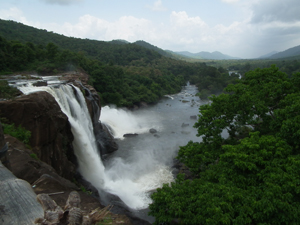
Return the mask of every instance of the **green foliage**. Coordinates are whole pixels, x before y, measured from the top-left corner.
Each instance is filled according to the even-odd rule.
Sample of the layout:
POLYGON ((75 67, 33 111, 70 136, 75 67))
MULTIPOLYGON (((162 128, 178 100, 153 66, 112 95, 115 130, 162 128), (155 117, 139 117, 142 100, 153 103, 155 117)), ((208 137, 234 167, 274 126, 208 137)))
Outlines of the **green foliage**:
POLYGON ((195 126, 198 130, 198 136, 202 136, 202 142, 190 142, 179 150, 178 157, 190 170, 194 175, 194 180, 185 180, 180 175, 171 186, 166 185, 151 196, 154 201, 150 206, 150 214, 156 217, 155 224, 168 224, 176 217, 181 224, 235 224, 239 225, 258 224, 299 224, 300 194, 300 156, 299 147, 300 121, 299 116, 300 104, 300 73, 294 74, 291 78, 286 74, 278 70, 274 65, 268 68, 248 72, 236 85, 230 85, 225 89, 227 93, 210 97, 211 103, 200 106, 200 114, 195 126), (225 129, 229 135, 225 138, 222 134, 225 129))
POLYGON ((89 195, 93 194, 92 193, 92 192, 87 190, 83 185, 80 185, 80 187, 81 191, 89 195))
POLYGON ((12 136, 23 142, 25 144, 29 144, 29 141, 31 136, 31 132, 27 130, 21 126, 15 126, 14 124, 10 124, 2 123, 3 129, 4 134, 7 134, 12 136))
POLYGON ((31 153, 30 155, 33 159, 38 160, 39 160, 38 156, 34 153, 31 153))
POLYGON ((16 96, 18 92, 18 90, 16 88, 9 86, 7 81, 5 80, 0 80, 0 98, 9 99, 16 97, 16 96))

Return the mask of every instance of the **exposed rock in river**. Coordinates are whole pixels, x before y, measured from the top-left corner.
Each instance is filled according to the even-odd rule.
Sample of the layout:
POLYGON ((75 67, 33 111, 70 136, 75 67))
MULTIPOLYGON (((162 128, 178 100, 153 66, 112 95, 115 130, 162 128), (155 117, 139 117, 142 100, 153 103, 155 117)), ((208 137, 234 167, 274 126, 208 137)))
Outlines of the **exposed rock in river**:
POLYGON ((135 133, 126 133, 128 134, 124 134, 123 137, 134 137, 139 135, 135 133))
POLYGON ((158 132, 157 131, 157 130, 153 128, 152 128, 148 131, 153 134, 158 132))

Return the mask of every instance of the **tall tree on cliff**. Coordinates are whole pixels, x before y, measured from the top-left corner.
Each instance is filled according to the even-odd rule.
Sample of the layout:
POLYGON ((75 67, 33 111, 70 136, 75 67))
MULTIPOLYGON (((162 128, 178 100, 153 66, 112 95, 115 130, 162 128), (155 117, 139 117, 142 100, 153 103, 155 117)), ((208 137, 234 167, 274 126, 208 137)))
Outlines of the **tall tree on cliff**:
POLYGON ((300 124, 300 73, 294 74, 290 79, 286 74, 279 71, 277 67, 273 67, 248 72, 242 80, 236 85, 230 85, 226 88, 227 94, 211 97, 211 104, 201 106, 199 119, 195 126, 198 130, 198 135, 203 138, 202 143, 190 142, 185 146, 180 148, 178 157, 194 174, 196 178, 192 180, 185 180, 181 174, 171 186, 166 185, 151 196, 154 201, 150 206, 150 214, 156 217, 156 224, 168 223, 176 218, 183 224, 299 224, 300 212, 300 124), (221 135, 225 129, 228 133, 228 138, 221 135))

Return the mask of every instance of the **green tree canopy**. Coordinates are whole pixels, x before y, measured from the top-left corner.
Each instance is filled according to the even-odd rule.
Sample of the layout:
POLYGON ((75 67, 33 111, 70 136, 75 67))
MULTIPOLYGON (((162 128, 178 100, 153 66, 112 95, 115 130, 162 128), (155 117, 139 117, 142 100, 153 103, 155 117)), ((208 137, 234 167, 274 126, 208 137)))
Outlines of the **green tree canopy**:
POLYGON ((299 73, 295 74, 290 78, 284 73, 279 71, 274 65, 269 68, 247 72, 244 78, 234 85, 230 85, 225 89, 227 93, 212 97, 210 104, 200 106, 200 114, 195 126, 198 130, 198 136, 202 137, 202 142, 190 142, 179 150, 178 159, 186 165, 194 175, 194 180, 185 180, 181 174, 171 186, 165 185, 151 196, 154 202, 150 205, 150 214, 156 217, 156 224, 169 224, 175 217, 182 224, 235 224, 240 225, 247 224, 300 224, 300 158, 299 149, 300 121, 299 114, 300 106, 299 73))

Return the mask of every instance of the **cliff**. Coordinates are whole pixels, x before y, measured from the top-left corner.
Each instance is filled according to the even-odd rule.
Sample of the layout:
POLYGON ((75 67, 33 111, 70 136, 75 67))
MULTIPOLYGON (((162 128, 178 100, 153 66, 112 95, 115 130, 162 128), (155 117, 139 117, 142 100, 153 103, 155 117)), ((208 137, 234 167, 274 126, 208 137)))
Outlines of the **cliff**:
POLYGON ((31 146, 33 153, 35 153, 40 160, 51 166, 56 170, 58 174, 71 180, 77 170, 75 165, 76 161, 72 146, 73 137, 67 116, 61 111, 59 106, 55 99, 51 95, 46 92, 39 92, 28 95, 24 95, 18 98, 12 100, 0 102, 0 117, 18 126, 20 125, 31 132, 31 136, 29 145, 31 146))

